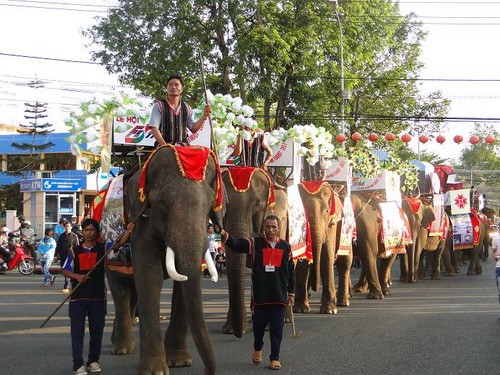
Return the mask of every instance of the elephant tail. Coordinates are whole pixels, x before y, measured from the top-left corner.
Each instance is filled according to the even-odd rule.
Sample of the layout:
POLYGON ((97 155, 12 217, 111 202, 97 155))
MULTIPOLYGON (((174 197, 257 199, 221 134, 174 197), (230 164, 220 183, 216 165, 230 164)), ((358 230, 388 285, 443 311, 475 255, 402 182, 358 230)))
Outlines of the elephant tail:
POLYGON ((167 245, 166 253, 166 257, 165 261, 167 273, 172 280, 181 282, 185 281, 189 278, 187 276, 179 274, 176 269, 175 264, 175 254, 173 250, 169 247, 167 245))

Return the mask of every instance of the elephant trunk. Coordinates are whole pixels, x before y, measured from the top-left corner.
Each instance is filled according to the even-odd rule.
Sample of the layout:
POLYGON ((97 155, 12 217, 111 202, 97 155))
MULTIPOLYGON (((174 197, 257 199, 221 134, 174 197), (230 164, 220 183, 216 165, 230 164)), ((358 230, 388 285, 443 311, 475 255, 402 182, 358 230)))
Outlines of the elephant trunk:
MULTIPOLYGON (((231 250, 226 252, 226 269, 228 282, 229 304, 229 309, 227 319, 229 324, 232 328, 234 336, 241 338, 245 332, 246 318, 245 293, 246 254, 241 254, 231 250)), ((227 224, 226 230, 232 235, 236 237, 242 237, 247 238, 252 235, 249 230, 249 225, 242 221, 234 221, 227 224)))
POLYGON ((189 278, 187 276, 179 274, 176 269, 175 264, 175 254, 173 250, 169 247, 167 245, 166 254, 166 258, 165 260, 167 273, 172 280, 181 282, 185 281, 189 278))
POLYGON ((310 220, 312 242, 313 262, 310 271, 309 285, 313 291, 318 291, 320 286, 320 279, 321 271, 320 269, 322 248, 325 241, 325 231, 323 222, 316 222, 314 220, 310 220))

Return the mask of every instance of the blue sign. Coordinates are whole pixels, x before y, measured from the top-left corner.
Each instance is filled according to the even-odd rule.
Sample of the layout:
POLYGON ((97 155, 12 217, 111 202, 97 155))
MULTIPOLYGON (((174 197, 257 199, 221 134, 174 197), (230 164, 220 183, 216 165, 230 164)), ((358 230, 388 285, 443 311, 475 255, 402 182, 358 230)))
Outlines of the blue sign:
POLYGON ((73 179, 51 178, 41 178, 43 179, 23 180, 20 181, 20 188, 21 192, 34 191, 48 191, 67 192, 71 192, 80 191, 82 188, 82 181, 79 179, 73 179))

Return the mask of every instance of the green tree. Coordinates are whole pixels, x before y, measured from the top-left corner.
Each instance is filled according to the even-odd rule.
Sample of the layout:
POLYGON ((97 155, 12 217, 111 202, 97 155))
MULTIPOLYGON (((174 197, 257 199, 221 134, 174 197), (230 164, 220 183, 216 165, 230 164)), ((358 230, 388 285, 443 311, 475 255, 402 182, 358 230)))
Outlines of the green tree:
POLYGON ((12 210, 17 210, 18 213, 22 213, 23 204, 22 203, 22 194, 20 191, 20 187, 19 183, 4 185, 0 187, 0 211, 9 210, 14 209, 12 210))
POLYGON ((118 75, 123 83, 132 85, 146 95, 163 96, 166 77, 173 72, 186 76, 188 99, 196 103, 201 94, 197 48, 202 51, 207 69, 209 88, 216 92, 237 94, 257 110, 256 115, 265 129, 311 123, 338 132, 341 119, 339 115, 341 103, 340 86, 341 69, 340 42, 342 36, 345 86, 352 94, 346 106, 346 118, 350 131, 386 133, 389 129, 394 132, 409 128, 429 132, 436 131, 439 120, 446 112, 449 103, 437 92, 425 97, 419 95, 417 82, 422 65, 419 60, 421 43, 425 35, 420 24, 411 16, 401 16, 397 5, 385 0, 365 2, 340 1, 340 7, 336 10, 328 0, 243 0, 239 1, 177 0, 138 1, 120 0, 117 7, 85 32, 94 48, 93 57, 104 64, 109 71, 118 75))

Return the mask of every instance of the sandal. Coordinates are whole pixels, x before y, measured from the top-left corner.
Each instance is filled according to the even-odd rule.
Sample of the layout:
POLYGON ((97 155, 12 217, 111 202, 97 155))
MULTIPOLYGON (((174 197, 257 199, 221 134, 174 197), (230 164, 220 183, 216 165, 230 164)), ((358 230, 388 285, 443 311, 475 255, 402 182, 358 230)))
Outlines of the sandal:
POLYGON ((53 276, 53 277, 50 282, 50 284, 51 286, 55 284, 54 283, 56 278, 56 276, 53 276))
POLYGON ((260 351, 254 350, 254 352, 252 356, 252 362, 255 364, 260 364, 262 361, 262 351, 260 351))
POLYGON ((43 283, 39 285, 41 286, 39 287, 47 287, 47 284, 43 283))
POLYGON ((275 370, 281 370, 281 365, 279 361, 275 360, 274 360, 272 361, 271 361, 270 365, 270 369, 275 370))

